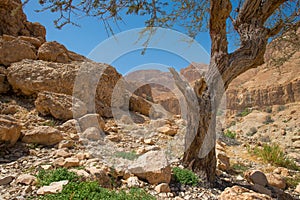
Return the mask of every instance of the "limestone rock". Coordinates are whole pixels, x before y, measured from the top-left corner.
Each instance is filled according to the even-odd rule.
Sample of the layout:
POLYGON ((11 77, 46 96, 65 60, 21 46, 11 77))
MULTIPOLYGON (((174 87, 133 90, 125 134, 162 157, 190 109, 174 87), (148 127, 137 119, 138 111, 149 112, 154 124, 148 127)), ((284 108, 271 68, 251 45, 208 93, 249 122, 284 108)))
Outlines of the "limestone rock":
POLYGON ((105 123, 101 116, 100 116, 97 114, 87 114, 78 119, 78 123, 82 132, 83 132, 87 129, 91 127, 100 128, 102 132, 103 131, 105 126, 105 123))
POLYGON ((269 185, 276 187, 280 189, 285 189, 286 187, 286 180, 281 176, 277 174, 268 174, 266 175, 269 185))
POLYGON ((8 41, 0 37, 0 64, 5 65, 7 66, 11 64, 11 63, 18 62, 24 59, 35 59, 37 58, 36 54, 36 50, 35 48, 30 42, 22 40, 18 38, 13 39, 8 41))
POLYGON ((18 183, 28 185, 35 185, 37 182, 37 178, 34 176, 27 174, 23 174, 21 175, 16 179, 16 183, 18 183))
POLYGON ((238 186, 233 186, 233 187, 225 189, 218 198, 220 200, 258 200, 256 199, 263 200, 272 200, 272 198, 266 195, 257 193, 248 189, 238 186))
POLYGON ((66 158, 64 162, 63 167, 69 168, 72 167, 77 167, 81 164, 80 163, 78 158, 70 157, 71 158, 66 158))
POLYGON ((44 186, 38 189, 37 192, 38 195, 53 194, 60 193, 62 190, 64 185, 67 185, 69 181, 67 180, 62 180, 64 181, 53 182, 48 186, 44 186))
POLYGON ((101 133, 99 129, 95 127, 90 127, 88 128, 84 131, 82 135, 83 135, 83 137, 89 140, 96 141, 100 140, 102 138, 101 133))
POLYGON ((65 45, 59 44, 60 43, 53 41, 55 42, 45 42, 38 50, 38 58, 41 60, 47 61, 54 62, 66 63, 69 62, 68 54, 67 53, 67 49, 63 46, 65 45))
POLYGON ((300 182, 296 187, 295 192, 298 192, 300 195, 300 182))
POLYGON ((15 36, 30 36, 38 38, 42 41, 46 40, 45 39, 46 31, 44 27, 41 24, 37 23, 32 23, 27 21, 26 16, 23 11, 22 8, 21 4, 21 0, 4 0, 0 1, 0 14, 1 12, 0 19, 1 22, 0 27, 0 35, 5 34, 15 36))
POLYGON ((50 92, 42 92, 40 93, 39 93, 37 98, 35 102, 35 106, 38 112, 45 116, 46 115, 50 114, 57 119, 64 120, 68 120, 73 118, 80 117, 86 114, 87 113, 87 109, 84 103, 81 101, 70 96, 65 94, 61 94, 50 92))
POLYGON ((40 92, 46 91, 71 95, 75 98, 79 99, 85 103, 89 112, 97 112, 101 116, 108 117, 112 117, 111 106, 111 100, 114 87, 121 76, 114 68, 106 64, 96 63, 89 61, 84 62, 56 63, 39 60, 34 61, 32 60, 24 60, 20 62, 12 64, 8 69, 7 79, 14 91, 18 92, 18 91, 25 95, 36 95, 40 92), (74 85, 76 79, 76 85, 74 85))
POLYGON ((21 134, 21 129, 22 127, 15 118, 5 115, 0 115, 0 142, 3 142, 8 143, 8 146, 11 146, 15 144, 19 138, 21 134))
POLYGON ((140 182, 138 178, 139 177, 134 176, 132 177, 128 177, 130 178, 126 179, 127 186, 130 188, 136 187, 135 188, 140 186, 140 182))
POLYGON ((177 130, 172 127, 168 126, 164 126, 164 127, 157 128, 157 131, 163 134, 170 135, 168 136, 172 136, 176 135, 177 131, 177 130))
POLYGON ((256 184, 263 186, 265 186, 269 183, 268 182, 266 175, 262 172, 258 170, 252 170, 250 171, 246 171, 244 175, 246 180, 251 183, 256 184))
POLYGON ((230 158, 225 154, 227 153, 218 150, 216 151, 217 163, 217 167, 219 170, 226 171, 230 169, 230 158))
POLYGON ((166 183, 162 183, 158 185, 153 189, 158 193, 165 193, 170 192, 170 188, 168 184, 166 183))
POLYGON ((134 161, 134 163, 129 166, 128 169, 131 173, 142 179, 143 179, 147 180, 150 184, 165 183, 169 183, 171 179, 171 168, 164 152, 162 151, 151 151, 144 154, 134 161))
POLYGON ((46 126, 39 126, 41 127, 37 127, 32 130, 25 132, 23 137, 22 140, 22 141, 26 143, 30 143, 46 145, 53 145, 59 143, 63 138, 62 133, 58 130, 52 127, 46 126))

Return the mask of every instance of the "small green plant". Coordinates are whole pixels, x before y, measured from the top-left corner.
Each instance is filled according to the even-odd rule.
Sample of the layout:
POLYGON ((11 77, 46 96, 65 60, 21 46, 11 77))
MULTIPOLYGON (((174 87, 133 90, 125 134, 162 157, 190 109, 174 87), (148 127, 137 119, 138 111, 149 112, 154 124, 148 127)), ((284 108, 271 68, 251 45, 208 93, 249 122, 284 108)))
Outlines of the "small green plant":
POLYGON ((268 115, 265 117, 265 121, 263 123, 267 125, 268 124, 272 123, 275 121, 270 117, 272 116, 268 115))
POLYGON ((71 182, 63 188, 62 192, 58 194, 51 194, 43 196, 40 196, 39 199, 44 200, 68 200, 72 199, 81 200, 155 200, 155 197, 152 196, 143 190, 141 189, 133 188, 131 189, 127 192, 123 190, 117 192, 112 190, 110 190, 100 187, 98 183, 96 182, 71 182))
POLYGON ((284 105, 280 105, 277 110, 278 112, 282 111, 286 109, 286 106, 284 105))
POLYGON ((129 160, 134 160, 138 158, 139 156, 135 153, 137 152, 131 151, 133 152, 125 152, 121 151, 119 152, 115 152, 114 155, 116 157, 123 158, 129 160))
POLYGON ((240 117, 244 117, 251 113, 253 111, 251 109, 247 108, 246 108, 242 111, 240 112, 235 116, 240 117))
POLYGON ((296 188, 299 183, 300 185, 300 175, 299 173, 293 177, 286 177, 286 180, 288 187, 292 188, 296 188))
POLYGON ((176 181, 184 185, 189 185, 196 186, 198 184, 199 180, 196 174, 193 172, 187 169, 182 169, 178 167, 174 167, 173 170, 174 177, 176 181))
POLYGON ((236 133, 232 131, 228 130, 224 133, 224 136, 229 138, 234 139, 236 138, 236 133))
POLYGON ((264 161, 269 163, 273 165, 288 168, 294 170, 300 170, 300 168, 293 159, 286 156, 284 151, 280 148, 278 144, 274 144, 268 145, 270 144, 265 144, 261 147, 263 148, 260 148, 257 146, 254 148, 252 152, 256 155, 262 158, 264 161))
POLYGON ((56 121, 52 119, 50 120, 48 120, 42 123, 43 126, 47 126, 54 127, 60 124, 56 121))
POLYGON ((246 135, 248 136, 252 136, 256 134, 258 130, 257 129, 256 127, 251 127, 249 131, 246 135))
POLYGON ((38 185, 42 186, 47 185, 48 185, 53 182, 65 180, 74 181, 79 180, 79 177, 73 172, 68 171, 66 168, 57 168, 59 169, 51 170, 43 170, 45 169, 40 170, 38 174, 37 173, 38 185))
POLYGON ((236 163, 232 165, 231 168, 240 174, 244 174, 242 173, 249 169, 249 167, 241 163, 236 163))
POLYGON ((265 112, 270 113, 272 113, 272 107, 269 106, 265 108, 265 112))

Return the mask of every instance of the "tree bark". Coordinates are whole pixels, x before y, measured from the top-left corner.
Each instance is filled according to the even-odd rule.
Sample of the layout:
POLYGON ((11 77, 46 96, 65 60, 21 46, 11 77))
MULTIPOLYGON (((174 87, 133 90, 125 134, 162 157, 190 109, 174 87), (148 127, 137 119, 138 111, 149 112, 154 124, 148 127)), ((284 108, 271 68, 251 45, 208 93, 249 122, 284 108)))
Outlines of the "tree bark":
POLYGON ((228 54, 228 44, 226 32, 227 22, 229 18, 232 7, 230 0, 210 0, 210 34, 212 43, 211 48, 211 60, 207 74, 201 79, 196 81, 193 89, 185 82, 180 77, 175 70, 171 69, 171 71, 178 87, 184 95, 186 99, 188 107, 187 130, 185 141, 185 150, 183 158, 183 164, 198 174, 201 178, 212 186, 215 180, 216 163, 215 144, 216 135, 215 131, 216 123, 216 113, 222 97, 232 80, 245 71, 263 64, 264 60, 264 55, 269 37, 274 35, 274 30, 278 31, 278 27, 271 29, 264 27, 264 24, 271 15, 285 0, 246 0, 243 5, 237 17, 236 21, 233 21, 234 26, 240 37, 241 46, 233 53, 228 54))

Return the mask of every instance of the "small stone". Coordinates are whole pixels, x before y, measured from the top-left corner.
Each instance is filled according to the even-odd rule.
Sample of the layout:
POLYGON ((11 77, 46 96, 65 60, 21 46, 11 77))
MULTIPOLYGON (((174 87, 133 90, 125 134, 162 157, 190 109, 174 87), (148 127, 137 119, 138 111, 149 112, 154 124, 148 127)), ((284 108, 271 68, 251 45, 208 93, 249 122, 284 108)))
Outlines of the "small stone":
POLYGON ((164 126, 164 127, 157 128, 157 131, 163 134, 167 135, 172 136, 176 135, 177 131, 177 130, 173 128, 168 126, 164 126))
POLYGON ((156 192, 161 193, 167 193, 171 191, 169 185, 166 183, 162 183, 158 185, 154 188, 156 192))
POLYGON ((66 158, 63 166, 67 168, 72 167, 78 167, 79 165, 79 159, 77 158, 72 157, 70 158, 66 158))
POLYGON ((140 185, 140 183, 138 177, 134 176, 133 177, 129 177, 126 181, 128 187, 130 188, 135 187, 139 187, 140 185))
POLYGON ((83 137, 88 139, 89 140, 93 141, 97 141, 101 139, 101 137, 100 130, 98 128, 94 127, 90 127, 86 129, 83 133, 83 137))
POLYGON ((74 141, 70 140, 63 140, 58 144, 58 148, 60 149, 65 148, 70 148, 74 147, 74 141))
POLYGON ((120 142, 122 138, 121 137, 121 136, 114 134, 106 136, 106 138, 113 142, 120 142))
POLYGON ((285 179, 281 176, 277 174, 268 174, 266 175, 269 185, 276 187, 280 189, 285 189, 286 187, 286 183, 285 179))
POLYGON ((16 179, 16 183, 18 183, 28 185, 35 185, 37 181, 37 178, 34 176, 27 174, 23 174, 21 175, 16 179))
POLYGON ((62 190, 64 185, 67 185, 69 181, 68 180, 64 180, 62 181, 57 182, 53 182, 48 186, 44 186, 38 189, 37 192, 38 195, 53 194, 60 193, 62 190))
POLYGON ((6 177, 0 178, 0 185, 6 185, 12 182, 14 178, 13 176, 8 176, 6 177))
POLYGON ((245 176, 244 174, 246 180, 250 183, 257 184, 262 186, 266 186, 268 183, 268 181, 266 175, 262 172, 258 170, 251 170, 253 171, 249 171, 245 172, 245 176))
POLYGON ((146 139, 145 138, 144 143, 150 145, 154 145, 155 143, 155 141, 153 139, 149 138, 150 139, 146 139))
POLYGON ((71 154, 63 149, 58 149, 55 154, 57 157, 64 157, 64 158, 72 156, 71 155, 71 154))
POLYGON ((296 193, 297 191, 300 195, 300 183, 299 183, 296 188, 295 191, 296 193))
POLYGON ((68 171, 76 173, 77 175, 83 177, 87 179, 90 175, 89 174, 89 173, 82 169, 81 170, 75 169, 71 169, 68 171))

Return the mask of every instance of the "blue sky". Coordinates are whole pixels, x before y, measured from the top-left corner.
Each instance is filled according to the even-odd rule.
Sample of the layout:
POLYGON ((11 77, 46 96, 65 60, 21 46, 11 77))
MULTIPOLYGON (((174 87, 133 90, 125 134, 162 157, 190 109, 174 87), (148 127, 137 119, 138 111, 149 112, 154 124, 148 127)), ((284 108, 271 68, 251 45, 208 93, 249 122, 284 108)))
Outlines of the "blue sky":
MULTIPOLYGON (((32 22, 38 22, 45 26, 47 31, 47 41, 57 41, 65 46, 70 50, 85 56, 88 56, 91 52, 95 48, 104 41, 105 41, 112 36, 107 34, 103 25, 100 21, 92 17, 73 18, 76 23, 80 25, 80 27, 69 25, 64 26, 61 30, 55 28, 53 21, 57 18, 57 14, 48 11, 36 13, 34 10, 42 9, 37 0, 32 0, 24 7, 24 11, 27 16, 27 19, 32 22)), ((124 74, 136 67, 143 65, 149 66, 149 63, 159 63, 159 66, 163 65, 175 67, 177 69, 186 67, 191 60, 189 61, 171 52, 155 49, 146 50, 146 55, 141 55, 141 50, 137 50, 129 52, 121 56, 110 64, 117 68, 120 73, 124 74)), ((136 28, 140 28, 144 27, 144 18, 139 16, 124 16, 124 23, 120 22, 119 25, 120 29, 114 29, 116 35, 120 32, 130 30, 136 28)), ((205 56, 199 56, 199 58, 191 57, 192 61, 205 63, 209 63, 210 41, 209 33, 201 33, 197 36, 196 40, 203 48, 207 52, 205 56)), ((116 51, 110 47, 106 47, 105 52, 112 52, 116 51)), ((98 62, 104 62, 103 60, 95 59, 95 55, 93 59, 98 62)), ((174 46, 178 45, 178 43, 174 41, 174 46)), ((155 69, 155 64, 152 65, 155 69)))

